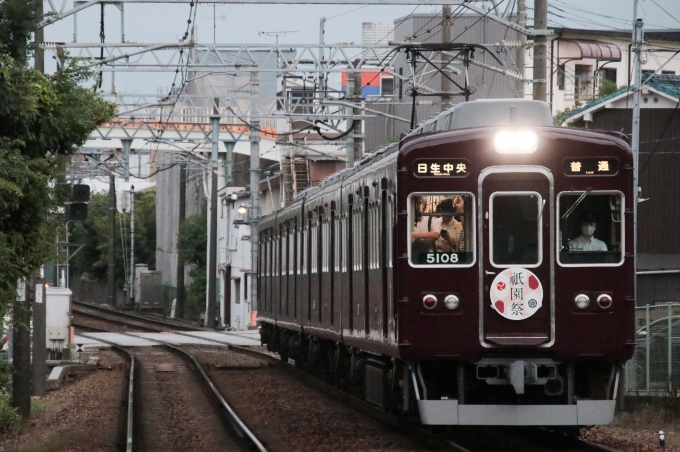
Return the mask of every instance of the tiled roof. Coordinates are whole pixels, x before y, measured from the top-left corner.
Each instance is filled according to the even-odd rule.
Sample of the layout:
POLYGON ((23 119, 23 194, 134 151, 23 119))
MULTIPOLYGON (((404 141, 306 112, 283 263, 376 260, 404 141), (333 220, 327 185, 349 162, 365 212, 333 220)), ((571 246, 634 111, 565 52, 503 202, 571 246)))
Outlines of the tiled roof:
MULTIPOLYGON (((651 80, 646 85, 652 88, 670 96, 676 99, 680 99, 680 75, 674 75, 658 74, 653 76, 651 80)), ((606 104, 611 100, 620 96, 628 91, 632 91, 632 87, 630 88, 626 87, 609 95, 589 103, 569 113, 564 119, 566 122, 570 118, 575 116, 600 104, 606 104)), ((643 80, 647 80, 649 77, 643 76, 643 80)))

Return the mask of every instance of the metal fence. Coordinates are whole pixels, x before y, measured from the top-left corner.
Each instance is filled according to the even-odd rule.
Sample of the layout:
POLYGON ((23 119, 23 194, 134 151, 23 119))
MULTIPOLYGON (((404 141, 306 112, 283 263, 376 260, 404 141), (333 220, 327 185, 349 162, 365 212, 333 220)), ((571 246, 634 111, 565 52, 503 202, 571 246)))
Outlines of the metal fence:
POLYGON ((648 306, 636 308, 635 331, 635 349, 633 358, 626 363, 626 394, 631 395, 680 395, 680 304, 671 303, 666 305, 648 306))

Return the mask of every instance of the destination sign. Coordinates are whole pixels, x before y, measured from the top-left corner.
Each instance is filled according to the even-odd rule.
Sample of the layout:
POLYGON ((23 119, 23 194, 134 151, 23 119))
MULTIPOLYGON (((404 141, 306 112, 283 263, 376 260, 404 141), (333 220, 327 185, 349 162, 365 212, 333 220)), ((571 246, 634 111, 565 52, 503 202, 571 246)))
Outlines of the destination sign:
POLYGON ((565 175, 572 176, 576 176, 581 175, 585 176, 592 175, 612 175, 618 173, 618 161, 613 158, 568 158, 563 161, 563 170, 565 175))
POLYGON ((419 159, 414 162, 414 172, 417 177, 464 177, 468 175, 469 171, 469 161, 465 159, 419 159))

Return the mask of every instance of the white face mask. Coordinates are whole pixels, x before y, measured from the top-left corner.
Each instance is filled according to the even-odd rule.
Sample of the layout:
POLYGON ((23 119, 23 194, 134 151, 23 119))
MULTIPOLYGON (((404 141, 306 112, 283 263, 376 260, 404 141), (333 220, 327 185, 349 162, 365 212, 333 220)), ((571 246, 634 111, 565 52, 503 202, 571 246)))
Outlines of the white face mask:
POLYGON ((593 235, 595 231, 595 227, 591 225, 583 225, 581 228, 583 236, 584 235, 589 236, 593 235))

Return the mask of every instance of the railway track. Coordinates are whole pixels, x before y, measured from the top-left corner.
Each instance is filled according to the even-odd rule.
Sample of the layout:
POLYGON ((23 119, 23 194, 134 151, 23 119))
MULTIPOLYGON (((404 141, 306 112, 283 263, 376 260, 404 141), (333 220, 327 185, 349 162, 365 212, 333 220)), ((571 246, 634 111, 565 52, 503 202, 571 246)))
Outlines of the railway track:
POLYGON ((189 325, 185 322, 181 321, 172 321, 156 319, 151 317, 120 311, 105 307, 91 304, 80 301, 71 301, 71 313, 75 315, 80 315, 92 318, 103 318, 113 323, 123 324, 143 328, 147 331, 194 331, 201 328, 195 325, 189 325))
POLYGON ((273 366, 280 366, 285 371, 310 386, 366 415, 374 418, 401 431, 420 442, 439 450, 454 450, 462 452, 505 452, 510 451, 539 452, 551 452, 555 451, 572 452, 583 451, 622 452, 601 445, 562 434, 562 432, 539 428, 484 427, 424 428, 415 420, 396 416, 368 403, 361 398, 353 396, 289 364, 282 365, 278 356, 244 347, 229 345, 229 349, 263 360, 273 366))
MULTIPOLYGON (((200 363, 193 355, 178 347, 159 342, 160 347, 121 347, 97 336, 96 340, 109 344, 126 357, 128 362, 128 392, 125 406, 124 441, 126 451, 147 452, 172 450, 180 446, 181 450, 266 451, 266 447, 248 428, 224 399, 200 363)), ((93 332, 105 332, 107 329, 75 325, 93 332)))
MULTIPOLYGON (((597 451, 615 452, 615 450, 542 429, 518 428, 475 428, 459 427, 442 429, 432 428, 427 429, 410 419, 392 415, 379 408, 334 387, 288 364, 282 365, 278 356, 249 348, 231 345, 225 346, 223 342, 212 341, 217 345, 235 352, 253 357, 264 362, 267 366, 279 368, 329 397, 389 427, 397 430, 407 437, 431 450, 455 450, 463 452, 489 452, 518 450, 530 452, 559 451, 570 452, 599 450, 597 451)), ((151 368, 156 365, 153 357, 150 364, 142 365, 146 370, 143 375, 152 376, 151 368)), ((186 373, 179 363, 179 367, 168 370, 177 374, 186 373)), ((102 321, 107 321, 110 310, 103 309, 102 314, 102 321)), ((127 321, 136 325, 138 316, 134 316, 127 321)), ((196 353, 197 358, 192 358, 199 367, 200 353, 196 353)), ((208 364, 206 377, 212 373, 208 364)), ((217 392, 216 384, 209 385, 217 392)), ((163 347, 177 349, 168 344, 163 347)), ((135 336, 135 334, 126 332, 126 335, 135 336)), ((153 374, 163 374, 162 371, 153 374)))

